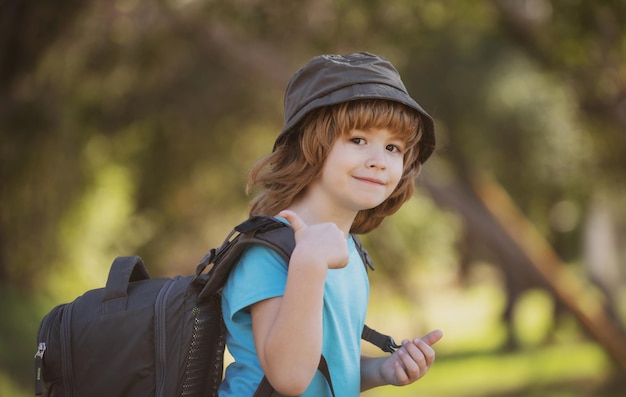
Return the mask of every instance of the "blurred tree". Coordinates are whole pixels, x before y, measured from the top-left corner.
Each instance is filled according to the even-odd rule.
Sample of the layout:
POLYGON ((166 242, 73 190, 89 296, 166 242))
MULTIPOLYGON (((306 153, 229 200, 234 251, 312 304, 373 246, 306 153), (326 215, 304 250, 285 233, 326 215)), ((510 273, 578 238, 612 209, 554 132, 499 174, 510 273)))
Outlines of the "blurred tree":
MULTIPOLYGON (((61 217, 57 207, 71 197, 75 184, 75 175, 67 174, 61 179, 57 167, 72 161, 61 154, 53 144, 63 139, 60 134, 50 134, 49 125, 55 121, 54 111, 39 96, 39 88, 32 85, 32 75, 55 40, 63 35, 83 8, 85 2, 69 1, 62 5, 48 4, 38 4, 22 1, 5 1, 0 4, 0 177, 0 201, 2 205, 0 218, 0 281, 16 283, 26 287, 30 284, 32 271, 39 260, 38 253, 51 253, 52 246, 40 245, 42 236, 53 232, 61 217)), ((80 137, 69 136, 64 145, 69 152, 80 142, 80 137)))

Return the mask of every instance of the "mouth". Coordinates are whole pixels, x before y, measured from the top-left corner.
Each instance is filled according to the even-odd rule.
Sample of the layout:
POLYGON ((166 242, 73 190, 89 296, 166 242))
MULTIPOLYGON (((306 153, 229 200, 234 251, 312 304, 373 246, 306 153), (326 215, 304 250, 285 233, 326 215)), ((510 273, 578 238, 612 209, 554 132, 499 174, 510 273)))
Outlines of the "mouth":
POLYGON ((355 177, 355 179, 357 179, 359 181, 371 184, 379 185, 384 186, 386 183, 380 179, 363 177, 355 177))

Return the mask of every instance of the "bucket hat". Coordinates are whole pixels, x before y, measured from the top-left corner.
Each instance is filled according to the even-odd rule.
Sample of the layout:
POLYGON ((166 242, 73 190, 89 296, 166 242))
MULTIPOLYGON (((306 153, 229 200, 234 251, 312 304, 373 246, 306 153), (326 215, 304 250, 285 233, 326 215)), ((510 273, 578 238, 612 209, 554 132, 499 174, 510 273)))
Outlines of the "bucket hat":
POLYGON ((284 142, 289 135, 293 133, 294 128, 310 111, 322 107, 360 99, 381 99, 395 101, 414 109, 422 116, 423 130, 418 161, 423 164, 431 155, 435 148, 434 122, 432 118, 409 94, 394 66, 385 58, 366 52, 359 52, 346 55, 322 55, 314 58, 294 74, 287 86, 284 101, 285 121, 284 126, 275 143, 274 149, 284 142))

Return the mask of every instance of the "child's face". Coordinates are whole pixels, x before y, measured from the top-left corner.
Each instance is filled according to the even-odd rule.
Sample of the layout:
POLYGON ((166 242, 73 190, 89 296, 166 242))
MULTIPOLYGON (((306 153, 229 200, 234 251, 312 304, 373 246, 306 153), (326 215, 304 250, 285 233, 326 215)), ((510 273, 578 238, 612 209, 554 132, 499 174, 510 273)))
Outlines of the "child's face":
POLYGON ((328 205, 338 206, 342 209, 356 212, 376 207, 387 199, 396 188, 403 174, 405 142, 386 128, 374 128, 365 131, 359 130, 353 130, 338 137, 331 149, 325 162, 321 177, 309 186, 309 192, 316 190, 315 194, 322 194, 320 198, 328 205))

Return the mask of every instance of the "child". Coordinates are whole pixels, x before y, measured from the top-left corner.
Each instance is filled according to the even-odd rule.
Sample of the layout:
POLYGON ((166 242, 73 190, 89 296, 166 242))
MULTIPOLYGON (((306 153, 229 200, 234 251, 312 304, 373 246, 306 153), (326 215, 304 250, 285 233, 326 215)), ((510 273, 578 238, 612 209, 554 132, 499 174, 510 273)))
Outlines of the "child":
POLYGON ((433 331, 421 339, 405 340, 396 352, 386 357, 365 357, 360 354, 360 336, 365 320, 369 290, 367 274, 350 233, 366 233, 377 227, 385 217, 397 211, 412 195, 414 180, 435 147, 433 120, 408 94, 395 68, 386 59, 367 53, 344 55, 327 55, 314 58, 292 77, 285 94, 285 126, 276 141, 272 153, 258 162, 250 173, 248 189, 257 188, 260 192, 251 204, 251 215, 277 216, 295 229, 296 246, 288 264, 270 249, 259 246, 249 247, 231 274, 223 291, 223 312, 228 331, 227 345, 236 362, 228 367, 219 391, 220 397, 252 396, 264 375, 275 390, 282 395, 330 396, 329 384, 317 368, 322 354, 328 363, 335 395, 339 397, 358 396, 361 391, 382 385, 407 385, 422 377, 434 362, 435 354, 431 346, 442 337, 441 331, 433 331))

